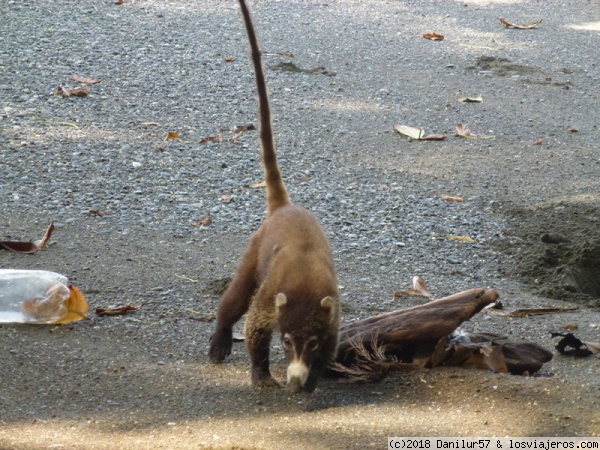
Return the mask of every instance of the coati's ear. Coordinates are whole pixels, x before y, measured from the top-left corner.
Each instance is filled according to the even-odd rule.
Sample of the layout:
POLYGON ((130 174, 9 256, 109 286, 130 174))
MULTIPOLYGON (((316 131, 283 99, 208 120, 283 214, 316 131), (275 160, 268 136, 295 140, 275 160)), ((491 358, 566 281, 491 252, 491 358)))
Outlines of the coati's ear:
POLYGON ((281 306, 285 305, 287 302, 287 297, 282 293, 278 293, 275 299, 276 313, 278 315, 279 315, 279 311, 281 306))
POLYGON ((333 305, 333 300, 331 296, 325 296, 321 301, 321 307, 325 309, 332 309, 333 305))
POLYGON ((321 307, 325 310, 326 310, 329 315, 330 321, 331 322, 333 321, 335 317, 334 310, 334 302, 332 297, 330 296, 325 296, 321 301, 321 307))

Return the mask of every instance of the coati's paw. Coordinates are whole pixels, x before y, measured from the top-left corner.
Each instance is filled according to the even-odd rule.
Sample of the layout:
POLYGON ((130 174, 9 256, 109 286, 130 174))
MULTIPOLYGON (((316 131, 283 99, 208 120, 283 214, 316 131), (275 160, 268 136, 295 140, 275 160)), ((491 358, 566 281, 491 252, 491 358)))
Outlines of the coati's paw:
POLYGON ((222 363, 226 356, 228 356, 231 354, 232 344, 232 332, 224 331, 216 331, 212 337, 210 342, 209 357, 210 362, 216 364, 222 363))
POLYGON ((254 387, 269 388, 275 387, 280 388, 281 386, 270 374, 264 372, 259 369, 254 369, 252 375, 252 383, 254 387))

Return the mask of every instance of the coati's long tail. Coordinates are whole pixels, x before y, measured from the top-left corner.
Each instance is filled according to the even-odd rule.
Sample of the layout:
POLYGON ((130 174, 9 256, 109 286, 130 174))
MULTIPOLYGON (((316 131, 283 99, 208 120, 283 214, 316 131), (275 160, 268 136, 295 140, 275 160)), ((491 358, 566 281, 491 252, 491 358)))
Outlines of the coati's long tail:
POLYGON ((261 51, 259 47, 258 41, 249 11, 247 6, 245 0, 239 0, 240 5, 248 35, 251 51, 251 55, 254 68, 258 95, 260 128, 260 135, 265 178, 267 190, 267 196, 268 214, 272 213, 279 208, 290 204, 288 193, 282 179, 280 169, 278 165, 274 141, 270 107, 264 71, 263 69, 261 51))

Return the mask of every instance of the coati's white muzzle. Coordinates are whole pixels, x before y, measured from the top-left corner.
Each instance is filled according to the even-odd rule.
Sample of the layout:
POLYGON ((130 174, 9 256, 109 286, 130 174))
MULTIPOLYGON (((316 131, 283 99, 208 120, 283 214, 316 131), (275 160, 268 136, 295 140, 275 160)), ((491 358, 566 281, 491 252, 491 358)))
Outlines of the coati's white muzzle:
POLYGON ((287 367, 287 384, 292 390, 296 387, 299 389, 304 386, 308 378, 309 373, 309 369, 303 361, 295 360, 287 367))

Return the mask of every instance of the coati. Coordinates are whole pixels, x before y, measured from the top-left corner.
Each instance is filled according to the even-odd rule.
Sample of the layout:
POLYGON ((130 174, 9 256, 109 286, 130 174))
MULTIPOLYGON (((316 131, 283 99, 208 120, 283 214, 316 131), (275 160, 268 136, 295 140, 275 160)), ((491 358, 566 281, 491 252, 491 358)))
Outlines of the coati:
POLYGON ((219 301, 216 328, 210 342, 209 358, 212 363, 220 363, 231 353, 233 325, 248 311, 245 332, 246 345, 251 359, 252 384, 256 386, 278 386, 269 369, 270 344, 273 330, 279 329, 288 364, 287 371, 287 387, 294 393, 302 390, 310 392, 315 389, 318 378, 335 356, 337 350, 340 318, 340 308, 337 278, 329 241, 315 216, 307 210, 291 203, 278 166, 274 142, 269 101, 260 49, 250 14, 244 0, 239 1, 250 43, 258 96, 261 149, 267 192, 267 217, 258 230, 251 236, 234 277, 219 301))

